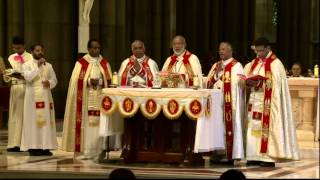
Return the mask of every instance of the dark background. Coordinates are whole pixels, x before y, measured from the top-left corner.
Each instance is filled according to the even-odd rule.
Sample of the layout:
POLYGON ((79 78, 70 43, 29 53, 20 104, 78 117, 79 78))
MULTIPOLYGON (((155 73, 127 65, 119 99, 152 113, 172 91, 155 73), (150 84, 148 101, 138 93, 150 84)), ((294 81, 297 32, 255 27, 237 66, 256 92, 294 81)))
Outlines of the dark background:
MULTIPOLYGON (((217 58, 217 51, 219 42, 228 41, 234 46, 235 56, 244 65, 255 56, 250 48, 259 29, 259 22, 263 23, 271 17, 258 16, 260 12, 256 12, 257 4, 267 0, 147 0, 95 0, 91 12, 90 37, 98 38, 102 42, 103 48, 102 53, 110 62, 113 71, 118 71, 121 61, 130 55, 130 45, 133 40, 140 39, 145 42, 147 55, 156 61, 161 69, 165 60, 170 54, 170 43, 173 36, 179 34, 186 37, 188 49, 199 57, 204 75, 206 75, 217 58)), ((35 42, 42 42, 45 46, 47 59, 52 63, 58 78, 58 85, 53 91, 57 118, 63 118, 65 102, 70 76, 78 54, 77 49, 78 8, 79 4, 77 0, 0 0, 0 54, 5 60, 12 53, 11 46, 12 37, 18 35, 24 37, 28 48, 35 42)), ((262 12, 277 14, 275 20, 275 32, 271 34, 273 38, 272 47, 285 66, 290 68, 293 62, 298 61, 302 64, 304 71, 308 68, 313 69, 314 64, 319 61, 319 0, 268 0, 275 5, 271 9, 266 7, 262 12)))

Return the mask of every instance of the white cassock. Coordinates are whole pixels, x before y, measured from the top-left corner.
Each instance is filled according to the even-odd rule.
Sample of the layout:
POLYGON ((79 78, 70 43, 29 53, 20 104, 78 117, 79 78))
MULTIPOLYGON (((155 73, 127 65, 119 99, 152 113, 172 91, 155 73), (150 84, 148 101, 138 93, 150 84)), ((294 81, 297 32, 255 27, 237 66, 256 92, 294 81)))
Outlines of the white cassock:
MULTIPOLYGON (((140 57, 139 59, 133 56, 130 56, 132 57, 126 59, 122 62, 118 73, 120 78, 120 80, 121 82, 124 77, 126 80, 126 86, 130 86, 131 84, 131 80, 141 82, 141 84, 148 86, 147 80, 148 76, 148 70, 144 68, 144 67, 142 64, 146 58, 148 58, 148 62, 147 63, 151 73, 152 77, 154 78, 157 72, 159 72, 159 70, 156 62, 150 58, 144 55, 141 59, 140 57), (127 64, 132 61, 132 58, 136 58, 139 63, 141 67, 140 72, 139 72, 135 75, 131 75, 130 71, 132 67, 131 67, 127 64), (141 73, 143 70, 145 72, 141 73)), ((121 85, 125 85, 123 84, 121 83, 121 85)))
MULTIPOLYGON (((272 84, 271 106, 270 113, 270 119, 267 150, 267 153, 260 153, 262 130, 262 120, 254 118, 253 113, 264 113, 264 97, 265 83, 260 90, 256 91, 252 87, 247 106, 252 105, 251 111, 248 111, 248 107, 246 109, 247 130, 246 149, 246 160, 259 161, 274 162, 278 159, 288 159, 299 160, 299 151, 297 141, 295 124, 293 120, 291 104, 291 99, 289 91, 285 69, 280 60, 277 58, 271 62, 272 84)), ((265 77, 265 68, 264 63, 261 59, 253 70, 251 75, 256 75, 258 74, 265 77)), ((247 76, 249 73, 254 61, 252 61, 245 66, 244 71, 247 76)), ((271 50, 267 56, 268 59, 272 54, 271 50)))
MULTIPOLYGON (((25 91, 25 80, 21 80, 13 77, 6 76, 6 74, 4 74, 4 81, 7 82, 11 82, 10 97, 9 108, 8 131, 8 141, 7 148, 20 147, 21 141, 22 126, 23 114, 24 101, 25 91)), ((16 53, 9 56, 8 60, 13 70, 18 72, 22 72, 22 66, 23 62, 17 60, 15 57, 19 55, 16 53)), ((27 52, 25 52, 20 56, 22 57, 24 62, 25 62, 29 61, 34 59, 33 58, 31 54, 27 52)))
MULTIPOLYGON (((233 132, 233 140, 232 159, 243 159, 244 157, 243 138, 243 128, 242 130, 243 122, 243 116, 244 112, 243 111, 245 106, 244 91, 244 84, 237 74, 243 74, 243 68, 240 62, 237 62, 236 64, 232 66, 231 71, 231 88, 232 110, 233 132)), ((213 88, 216 89, 220 89, 223 94, 223 89, 224 85, 223 81, 220 79, 224 72, 224 67, 228 64, 234 59, 230 57, 230 59, 223 61, 223 71, 220 71, 220 73, 215 72, 215 67, 216 67, 218 63, 215 63, 208 74, 208 79, 209 81, 209 77, 214 77, 216 82, 213 84, 213 88)), ((224 137, 226 137, 226 133, 224 130, 224 137)))
POLYGON ((53 69, 51 64, 47 62, 39 67, 38 66, 38 60, 32 60, 23 64, 23 75, 26 81, 26 86, 24 106, 22 135, 21 146, 21 150, 25 151, 29 149, 57 149, 58 147, 56 135, 55 114, 52 96, 51 91, 57 84, 57 80, 56 75, 53 69), (50 88, 44 88, 42 82, 48 80, 50 84, 50 88))
POLYGON ((76 151, 81 152, 88 158, 94 158, 101 150, 100 146, 102 140, 99 135, 100 121, 100 98, 102 89, 108 86, 107 80, 110 80, 111 68, 108 61, 101 56, 95 58, 87 54, 76 62, 69 84, 64 119, 63 131, 61 149, 65 151, 76 151), (91 79, 99 79, 99 84, 95 90, 90 82, 91 79), (80 128, 80 132, 76 130, 76 120, 78 117, 81 121, 80 128), (76 138, 78 132, 79 141, 77 144, 76 138), (82 69, 85 65, 87 67, 86 72, 82 69), (80 150, 75 149, 78 143, 80 150), (83 85, 78 85, 78 82, 82 82, 83 85), (78 103, 80 99, 81 104, 78 103), (77 117, 79 113, 81 116, 77 117), (80 79, 82 76, 82 81, 80 79))
MULTIPOLYGON (((172 61, 172 56, 168 57, 165 62, 163 66, 162 71, 168 71, 168 70, 173 73, 177 73, 184 74, 186 75, 186 79, 189 79, 193 77, 189 77, 188 72, 187 74, 187 69, 184 63, 183 62, 183 57, 185 54, 186 53, 191 53, 186 50, 177 57, 177 60, 171 69, 172 70, 169 70, 169 66, 171 61, 172 61)), ((189 62, 193 72, 193 76, 198 76, 200 85, 202 88, 202 70, 200 62, 197 56, 193 54, 191 54, 191 56, 189 58, 189 62)))

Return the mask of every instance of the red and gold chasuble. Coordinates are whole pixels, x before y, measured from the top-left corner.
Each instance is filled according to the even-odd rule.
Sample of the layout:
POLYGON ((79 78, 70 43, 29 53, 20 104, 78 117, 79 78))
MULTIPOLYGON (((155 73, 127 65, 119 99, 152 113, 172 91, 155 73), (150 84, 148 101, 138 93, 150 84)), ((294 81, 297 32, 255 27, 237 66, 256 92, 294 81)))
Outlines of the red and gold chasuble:
MULTIPOLYGON (((187 50, 183 56, 183 62, 189 78, 189 83, 188 81, 189 86, 193 86, 193 79, 194 73, 190 64, 189 59, 192 54, 188 51, 187 50)), ((172 72, 173 65, 177 62, 177 57, 175 54, 171 56, 171 60, 168 67, 168 72, 172 72)))
MULTIPOLYGON (((265 77, 268 79, 263 83, 265 83, 264 98, 264 105, 262 119, 262 127, 261 131, 262 133, 261 140, 260 153, 267 153, 268 147, 269 128, 270 122, 270 111, 271 107, 272 89, 272 84, 273 86, 272 78, 271 63, 277 58, 275 54, 272 54, 270 57, 265 60, 265 67, 264 65, 265 71, 265 77)), ((254 69, 258 64, 259 60, 257 57, 254 61, 249 74, 251 74, 254 69)), ((259 88, 263 86, 261 85, 257 85, 260 86, 256 88, 259 88)))
POLYGON ((231 82, 231 74, 232 68, 237 62, 237 61, 233 59, 230 63, 227 64, 224 70, 223 78, 222 79, 224 83, 224 90, 223 88, 224 94, 224 120, 225 124, 226 140, 226 153, 227 159, 232 159, 233 141, 233 126, 232 109, 231 82))
MULTIPOLYGON (((143 67, 141 71, 140 71, 138 75, 141 75, 139 76, 144 77, 146 73, 146 84, 148 87, 152 87, 153 86, 152 82, 153 80, 153 76, 150 69, 148 62, 149 61, 149 57, 146 56, 142 63, 142 67, 143 67)), ((129 62, 128 62, 126 67, 122 74, 121 79, 121 84, 122 86, 126 86, 127 84, 127 80, 128 72, 130 71, 134 64, 134 60, 132 55, 129 59, 129 62)))
MULTIPOLYGON (((77 61, 81 64, 81 68, 78 80, 77 86, 76 97, 77 95, 76 104, 76 120, 75 139, 75 152, 80 152, 81 150, 81 131, 82 115, 83 111, 82 107, 83 99, 83 89, 86 84, 84 81, 84 78, 87 72, 87 71, 89 64, 90 63, 83 58, 77 61)), ((102 59, 100 62, 105 74, 106 80, 110 80, 110 74, 109 74, 107 66, 108 62, 106 59, 102 59)))

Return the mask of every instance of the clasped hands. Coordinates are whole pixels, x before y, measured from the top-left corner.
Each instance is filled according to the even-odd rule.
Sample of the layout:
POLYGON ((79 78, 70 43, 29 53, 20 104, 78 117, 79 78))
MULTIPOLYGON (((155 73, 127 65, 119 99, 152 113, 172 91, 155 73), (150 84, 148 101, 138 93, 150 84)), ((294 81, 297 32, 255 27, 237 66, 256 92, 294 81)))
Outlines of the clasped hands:
POLYGON ((214 77, 216 80, 217 80, 222 77, 224 70, 223 66, 223 62, 221 61, 219 61, 216 66, 214 77))
POLYGON ((47 80, 43 81, 42 80, 43 87, 46 88, 50 88, 50 82, 47 80))
POLYGON ((93 88, 93 89, 97 89, 97 88, 99 84, 99 79, 95 79, 91 78, 90 81, 90 83, 93 88))

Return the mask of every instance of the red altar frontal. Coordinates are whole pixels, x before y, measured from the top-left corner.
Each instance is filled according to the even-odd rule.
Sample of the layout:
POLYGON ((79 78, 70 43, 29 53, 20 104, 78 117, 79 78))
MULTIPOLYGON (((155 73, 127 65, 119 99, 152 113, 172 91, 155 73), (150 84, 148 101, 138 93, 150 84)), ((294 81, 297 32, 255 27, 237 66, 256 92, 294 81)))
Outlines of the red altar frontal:
POLYGON ((123 133, 122 156, 127 163, 138 162, 154 162, 177 163, 194 163, 203 161, 201 152, 208 152, 217 149, 225 149, 222 102, 223 95, 220 90, 206 89, 201 89, 195 90, 191 89, 167 88, 160 89, 142 88, 105 88, 103 92, 101 103, 101 119, 106 123, 101 127, 107 127, 101 131, 105 131, 107 136, 123 133))

